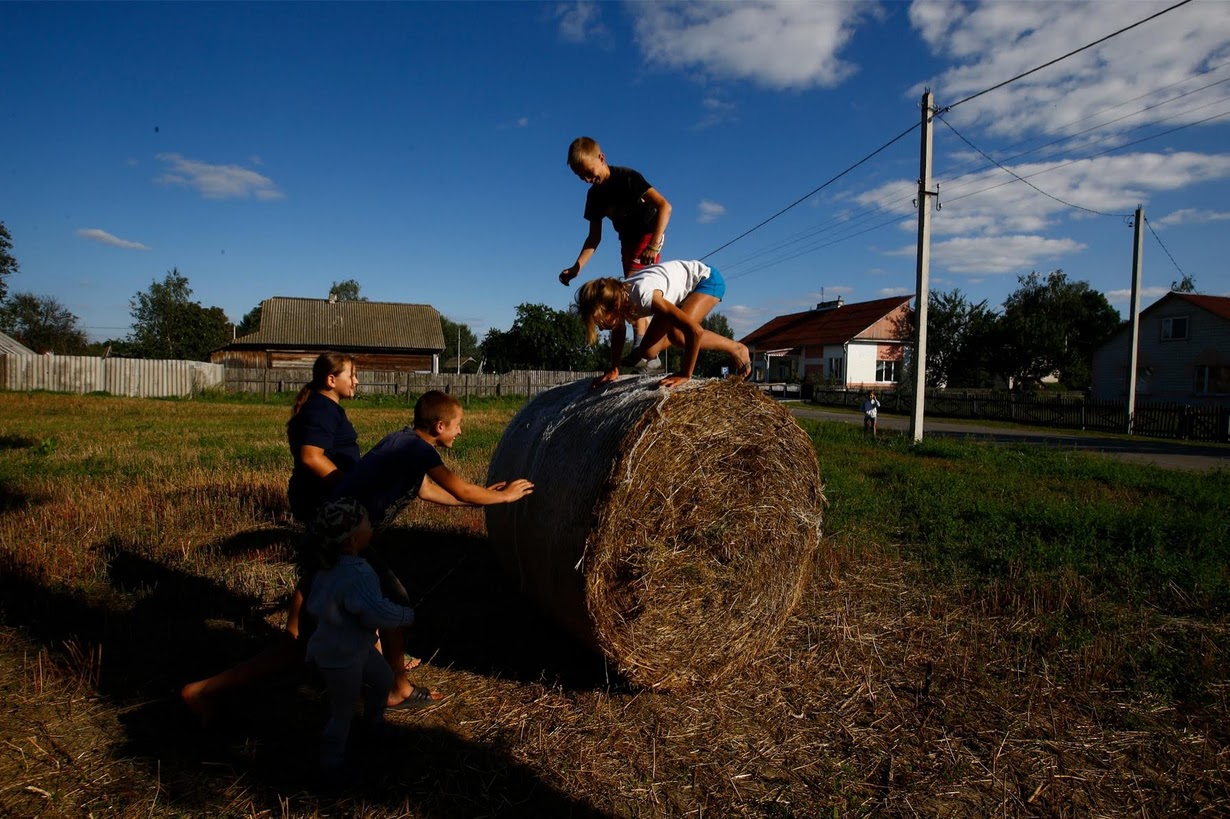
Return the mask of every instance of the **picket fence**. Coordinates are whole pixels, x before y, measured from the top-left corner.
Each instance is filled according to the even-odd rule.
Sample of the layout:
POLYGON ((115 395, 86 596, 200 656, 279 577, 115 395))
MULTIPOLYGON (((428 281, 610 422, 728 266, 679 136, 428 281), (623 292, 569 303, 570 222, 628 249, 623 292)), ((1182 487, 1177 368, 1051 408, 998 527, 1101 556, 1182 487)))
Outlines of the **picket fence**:
POLYGON ((85 356, 31 355, 2 354, 0 358, 0 388, 16 391, 42 390, 83 394, 97 392, 130 397, 189 397, 211 387, 219 387, 223 381, 223 365, 197 361, 106 358, 85 356))
MULTIPOLYGON (((500 374, 414 373, 391 371, 359 370, 359 394, 400 395, 410 399, 430 390, 440 390, 460 398, 515 395, 531 397, 545 390, 580 379, 597 377, 598 372, 552 371, 516 371, 500 374)), ((240 368, 230 367, 225 370, 224 387, 228 392, 260 392, 266 397, 298 390, 313 377, 310 369, 286 368, 240 368)))
MULTIPOLYGON (((1078 394, 1062 396, 1017 396, 998 393, 983 394, 927 392, 925 408, 926 417, 973 418, 1042 426, 1119 433, 1127 433, 1128 413, 1126 400, 1094 399, 1078 394)), ((1133 433, 1142 436, 1208 442, 1230 442, 1230 406, 1190 405, 1173 402, 1147 401, 1137 399, 1133 433)), ((810 396, 811 403, 829 406, 861 407, 866 392, 815 387, 810 396)), ((878 393, 882 412, 908 414, 912 411, 912 396, 904 390, 878 393)))

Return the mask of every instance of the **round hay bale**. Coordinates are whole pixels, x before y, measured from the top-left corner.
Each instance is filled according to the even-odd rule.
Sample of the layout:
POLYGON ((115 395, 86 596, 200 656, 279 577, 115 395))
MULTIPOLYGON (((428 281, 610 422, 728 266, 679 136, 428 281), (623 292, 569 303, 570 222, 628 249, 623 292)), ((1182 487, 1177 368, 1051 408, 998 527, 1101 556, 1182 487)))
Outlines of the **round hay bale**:
POLYGON ((801 596, 818 543, 823 499, 815 454, 809 439, 786 409, 751 387, 718 380, 694 381, 668 392, 656 386, 660 376, 630 376, 594 391, 587 380, 545 391, 526 405, 510 423, 493 457, 487 482, 526 477, 535 483, 535 493, 518 503, 486 507, 487 530, 499 559, 527 594, 577 636, 603 652, 634 685, 667 688, 714 681, 766 651, 801 596))

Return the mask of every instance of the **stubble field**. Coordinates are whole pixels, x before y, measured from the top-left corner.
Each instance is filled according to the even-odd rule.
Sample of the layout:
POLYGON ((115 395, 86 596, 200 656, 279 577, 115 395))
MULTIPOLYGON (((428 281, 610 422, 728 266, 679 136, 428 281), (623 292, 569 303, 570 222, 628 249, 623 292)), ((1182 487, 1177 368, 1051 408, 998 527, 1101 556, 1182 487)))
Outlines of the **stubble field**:
MULTIPOLYGON (((177 704, 178 686, 249 656, 276 639, 293 577, 285 483, 291 465, 284 438, 287 404, 0 393, 0 816, 354 816, 381 817, 577 816, 1230 816, 1230 662, 1230 471, 1192 476, 1064 452, 940 441, 866 440, 855 427, 807 421, 829 501, 814 577, 776 648, 718 686, 667 693, 633 689, 517 598, 487 553, 482 512, 413 504, 384 536, 420 615, 409 648, 427 662, 412 678, 449 694, 438 707, 391 714, 393 737, 355 747, 364 779, 346 792, 321 794, 311 772, 325 709, 319 684, 305 671, 226 702, 206 729, 177 704)), ((477 482, 517 403, 471 404, 450 467, 477 482)), ((347 409, 365 449, 409 419, 405 405, 356 402, 347 409)))

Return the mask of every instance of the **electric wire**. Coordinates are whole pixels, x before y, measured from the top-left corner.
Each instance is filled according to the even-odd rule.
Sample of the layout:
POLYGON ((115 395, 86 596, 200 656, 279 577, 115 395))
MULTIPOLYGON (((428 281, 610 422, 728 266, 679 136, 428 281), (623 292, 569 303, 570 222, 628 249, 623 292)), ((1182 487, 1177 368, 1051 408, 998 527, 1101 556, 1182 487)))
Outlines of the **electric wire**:
POLYGON ((702 261, 706 259, 759 229, 838 180, 874 157, 919 127, 917 122, 870 153, 797 200, 743 233, 730 240, 724 244, 700 257, 702 261))
POLYGON ((1144 221, 1150 232, 1157 241, 1159 245, 1170 259, 1172 263, 1181 276, 1186 277, 1186 275, 1166 246, 1161 240, 1154 230, 1150 221, 1146 217, 1144 221))
POLYGON ((1094 41, 1016 76, 964 98, 948 106, 949 110, 991 92, 1006 86, 1045 68, 1049 67, 1108 40, 1192 2, 1192 0, 1182 0, 1176 4, 1094 41))
POLYGON ((1112 214, 1078 205, 1066 201, 1043 190, 1003 165, 976 146, 942 117, 938 115, 934 118, 947 127, 966 144, 996 166, 1016 179, 1041 194, 1065 206, 1097 215, 1122 218, 1128 214, 1112 214))

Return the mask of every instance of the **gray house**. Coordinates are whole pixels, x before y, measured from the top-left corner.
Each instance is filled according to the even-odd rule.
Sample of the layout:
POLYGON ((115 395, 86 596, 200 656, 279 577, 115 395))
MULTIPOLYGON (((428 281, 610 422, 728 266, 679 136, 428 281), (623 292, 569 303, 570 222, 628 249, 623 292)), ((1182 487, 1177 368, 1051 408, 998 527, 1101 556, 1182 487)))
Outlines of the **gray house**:
POLYGON ((361 370, 439 373, 439 357, 445 347, 440 314, 431 305, 282 297, 273 297, 262 302, 259 330, 236 339, 211 353, 210 361, 232 367, 249 368, 310 367, 317 356, 326 351, 350 353, 361 370))
MULTIPOLYGON (((1138 399, 1214 405, 1230 403, 1230 297, 1170 292, 1139 314, 1137 376, 1138 399)), ((1123 399, 1127 398, 1130 329, 1127 323, 1094 353, 1092 395, 1100 399, 1123 399)))

